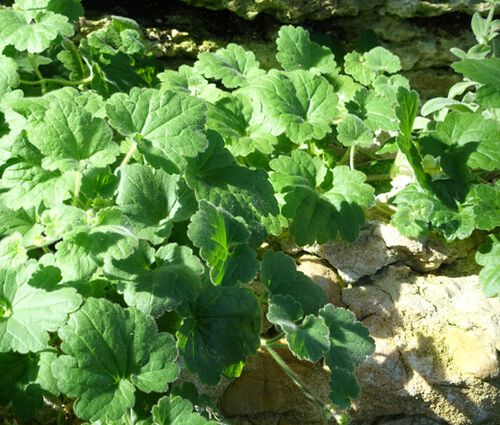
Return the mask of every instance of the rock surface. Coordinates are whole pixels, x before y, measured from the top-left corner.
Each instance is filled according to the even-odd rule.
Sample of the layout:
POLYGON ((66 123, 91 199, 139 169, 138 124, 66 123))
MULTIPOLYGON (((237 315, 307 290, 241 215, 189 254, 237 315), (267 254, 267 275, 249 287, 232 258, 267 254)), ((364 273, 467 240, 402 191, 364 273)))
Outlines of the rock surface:
POLYGON ((452 244, 447 244, 438 239, 430 239, 426 238, 420 240, 410 239, 400 234, 394 227, 389 224, 378 222, 368 222, 363 228, 357 241, 353 243, 339 241, 305 247, 305 250, 326 260, 334 267, 345 282, 353 283, 363 277, 372 275, 384 267, 397 262, 401 262, 420 272, 426 272, 436 270, 443 264, 448 264, 467 254, 474 245, 474 240, 463 241, 452 244))
MULTIPOLYGON (((342 290, 342 301, 365 323, 376 342, 376 353, 357 370, 362 392, 361 398, 355 403, 352 413, 355 425, 489 425, 500 423, 500 367, 499 363, 500 337, 500 300, 483 298, 476 276, 454 277, 422 275, 403 265, 390 265, 372 277, 372 282, 342 290)), ((229 385, 220 400, 221 408, 235 425, 284 425, 288 424, 319 425, 321 421, 316 407, 309 402, 264 352, 252 359, 240 378, 229 385)), ((328 373, 318 364, 313 365, 302 362, 282 352, 293 369, 307 381, 319 395, 326 397, 328 393, 328 373)))
POLYGON ((219 10, 227 9, 247 19, 252 19, 262 12, 273 15, 283 22, 295 22, 307 19, 316 20, 323 20, 335 16, 354 16, 365 11, 375 11, 379 14, 391 14, 399 17, 434 16, 452 12, 462 12, 471 13, 477 10, 484 10, 487 6, 487 2, 476 0, 454 0, 450 1, 440 0, 430 1, 418 0, 294 0, 182 0, 191 5, 219 10))

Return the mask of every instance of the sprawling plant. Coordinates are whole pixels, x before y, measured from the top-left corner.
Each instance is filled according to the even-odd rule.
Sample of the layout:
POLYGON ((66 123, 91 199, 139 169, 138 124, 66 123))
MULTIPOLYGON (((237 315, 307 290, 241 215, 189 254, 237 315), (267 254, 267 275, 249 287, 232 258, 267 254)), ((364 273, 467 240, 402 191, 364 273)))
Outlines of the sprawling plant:
MULTIPOLYGON (((292 238, 298 245, 356 239, 370 207, 391 220, 405 234, 416 238, 434 230, 449 239, 469 237, 474 230, 493 231, 500 223, 499 184, 494 182, 500 161, 499 74, 496 31, 499 22, 476 14, 472 24, 479 43, 453 66, 467 79, 452 89, 448 98, 427 102, 421 113, 434 119, 418 117, 419 99, 400 74, 400 59, 381 46, 337 58, 300 27, 282 26, 277 39, 277 59, 282 69, 263 70, 254 54, 235 44, 211 53, 202 53, 194 65, 160 72, 135 21, 113 17, 98 30, 74 36, 75 25, 83 12, 78 0, 15 0, 13 7, 0 7, 0 399, 21 421, 32 417, 43 405, 52 407, 61 420, 70 414, 94 424, 227 424, 215 405, 178 378, 182 367, 206 384, 217 384, 222 376, 236 378, 259 348, 265 350, 324 412, 325 420, 347 421, 346 411, 359 392, 355 369, 374 349, 374 342, 351 312, 329 304, 325 291, 297 269, 294 258, 279 251, 280 241, 292 238), (285 346, 299 359, 326 364, 331 373, 330 400, 319 399, 278 354, 285 346), (384 202, 374 196, 387 189, 385 172, 392 168, 412 182, 384 202), (263 319, 272 327, 263 334, 263 319)), ((499 294, 498 237, 492 232, 477 254, 486 295, 499 294)))

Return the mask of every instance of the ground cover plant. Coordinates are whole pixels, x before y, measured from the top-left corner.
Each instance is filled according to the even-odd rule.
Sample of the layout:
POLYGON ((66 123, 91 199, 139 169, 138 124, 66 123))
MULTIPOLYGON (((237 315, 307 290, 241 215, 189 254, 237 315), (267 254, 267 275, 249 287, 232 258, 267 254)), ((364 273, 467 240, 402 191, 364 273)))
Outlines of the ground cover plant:
POLYGON ((137 24, 128 18, 112 17, 104 26, 86 34, 74 30, 83 11, 78 0, 18 0, 0 10, 0 401, 11 420, 28 421, 42 408, 52 408, 58 424, 76 418, 92 424, 228 424, 212 401, 197 393, 192 383, 177 381, 182 367, 206 384, 215 384, 224 376, 235 379, 258 348, 265 350, 323 411, 325 419, 346 423, 351 400, 360 395, 355 369, 374 349, 373 339, 350 311, 328 304, 325 292, 296 268, 294 258, 279 251, 280 242, 293 240, 298 246, 335 240, 355 241, 368 213, 387 218, 404 234, 415 238, 433 234, 453 241, 481 231, 486 237, 475 258, 483 267, 480 278, 486 297, 500 294, 499 265, 500 186, 496 180, 500 161, 500 96, 499 21, 493 19, 495 2, 486 18, 474 14, 472 25, 478 44, 467 52, 454 50, 459 59, 453 66, 465 79, 451 89, 448 98, 432 99, 420 107, 418 95, 400 73, 400 59, 382 47, 337 57, 300 27, 285 26, 278 32, 276 57, 282 69, 262 70, 254 54, 233 43, 213 53, 202 53, 194 65, 166 71, 152 56, 137 24), (331 372, 331 393, 328 401, 311 392, 278 353, 285 346, 299 359, 324 362, 331 372), (262 334, 263 319, 273 326, 262 334))

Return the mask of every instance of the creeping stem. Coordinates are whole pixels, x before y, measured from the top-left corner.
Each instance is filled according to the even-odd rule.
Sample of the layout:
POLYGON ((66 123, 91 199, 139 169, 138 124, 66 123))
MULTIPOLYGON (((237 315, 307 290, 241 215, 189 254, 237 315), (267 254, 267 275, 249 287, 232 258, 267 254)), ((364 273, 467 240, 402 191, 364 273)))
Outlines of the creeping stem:
MULTIPOLYGON (((46 80, 41 73, 38 67, 35 56, 33 54, 29 53, 28 54, 28 59, 30 63, 35 74, 39 79, 38 85, 41 85, 41 89, 43 95, 47 92, 46 80)), ((24 84, 24 80, 20 80, 22 81, 20 82, 24 84)))
POLYGON ((305 395, 321 408, 327 412, 328 416, 335 419, 338 424, 345 423, 345 414, 336 409, 331 403, 326 403, 313 392, 308 386, 290 367, 277 352, 273 349, 272 344, 276 342, 276 338, 270 339, 272 340, 261 339, 261 347, 265 349, 293 382, 303 391, 305 395))

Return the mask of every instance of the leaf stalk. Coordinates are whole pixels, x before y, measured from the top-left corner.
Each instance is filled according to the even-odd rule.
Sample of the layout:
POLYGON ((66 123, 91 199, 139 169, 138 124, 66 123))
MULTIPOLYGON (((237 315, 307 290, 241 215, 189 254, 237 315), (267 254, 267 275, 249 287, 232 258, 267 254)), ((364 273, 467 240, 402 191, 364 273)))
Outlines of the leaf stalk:
POLYGON ((339 424, 343 423, 345 420, 345 413, 341 412, 330 403, 326 403, 313 392, 309 387, 290 367, 276 351, 270 346, 270 342, 275 338, 270 340, 261 339, 261 347, 267 351, 280 367, 294 383, 296 385, 303 391, 306 396, 310 399, 339 424))

